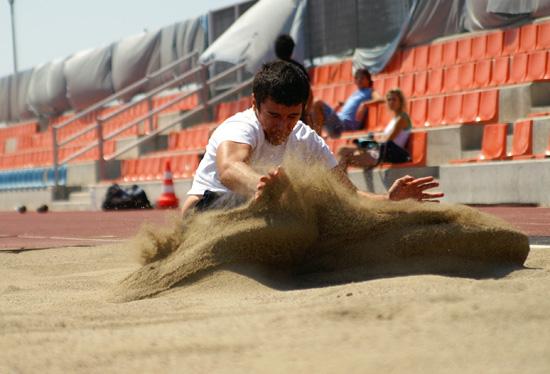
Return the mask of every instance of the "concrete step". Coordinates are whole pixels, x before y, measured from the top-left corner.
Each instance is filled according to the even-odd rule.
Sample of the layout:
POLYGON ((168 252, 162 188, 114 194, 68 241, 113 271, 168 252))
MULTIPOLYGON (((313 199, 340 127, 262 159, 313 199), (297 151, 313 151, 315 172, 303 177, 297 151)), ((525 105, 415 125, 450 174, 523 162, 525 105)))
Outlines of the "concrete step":
POLYGON ((91 202, 91 193, 88 191, 84 191, 82 192, 72 192, 69 196, 69 200, 70 202, 79 203, 85 203, 90 204, 91 202))
POLYGON ((50 208, 51 211, 93 211, 94 209, 91 203, 76 202, 70 201, 55 201, 51 203, 50 208))
POLYGON ((530 113, 550 113, 550 106, 532 106, 530 109, 530 113))

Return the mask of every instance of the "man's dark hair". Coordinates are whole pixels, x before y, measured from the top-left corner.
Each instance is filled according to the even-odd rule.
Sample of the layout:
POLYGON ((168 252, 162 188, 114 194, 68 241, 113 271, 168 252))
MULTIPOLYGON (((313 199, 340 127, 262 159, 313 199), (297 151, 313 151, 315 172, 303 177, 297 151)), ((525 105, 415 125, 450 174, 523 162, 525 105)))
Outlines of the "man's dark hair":
POLYGON ((294 64, 281 60, 264 64, 258 73, 255 75, 253 83, 253 93, 258 107, 270 97, 274 102, 287 106, 292 106, 300 104, 306 105, 308 99, 310 90, 308 77, 297 67, 294 64))
POLYGON ((278 58, 284 60, 290 60, 295 46, 295 44, 291 36, 283 34, 278 36, 275 42, 275 53, 278 58))
POLYGON ((354 75, 356 76, 361 75, 366 77, 372 85, 372 78, 370 72, 365 68, 359 68, 361 69, 357 69, 354 75))

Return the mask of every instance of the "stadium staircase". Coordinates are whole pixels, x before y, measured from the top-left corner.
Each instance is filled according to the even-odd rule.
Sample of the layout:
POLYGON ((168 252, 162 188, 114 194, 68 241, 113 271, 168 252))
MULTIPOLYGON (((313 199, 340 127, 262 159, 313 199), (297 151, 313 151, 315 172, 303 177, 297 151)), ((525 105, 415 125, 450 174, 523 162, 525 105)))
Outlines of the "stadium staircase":
MULTIPOLYGON (((394 173, 438 174, 439 167, 446 165, 475 165, 490 162, 506 162, 543 159, 549 153, 550 121, 550 20, 502 30, 461 35, 398 51, 384 70, 373 77, 375 89, 382 94, 393 88, 400 87, 408 98, 408 107, 414 128, 409 146, 413 161, 402 165, 383 165, 375 172, 394 173)), ((53 120, 45 131, 39 131, 38 122, 28 122, 0 129, 0 190, 7 191, 65 186, 59 197, 69 199, 56 205, 56 209, 89 209, 94 198, 85 188, 99 181, 103 187, 114 181, 121 183, 157 183, 161 180, 164 162, 171 159, 176 179, 188 183, 194 172, 213 129, 227 117, 250 106, 249 92, 251 80, 237 84, 222 94, 210 98, 211 86, 243 68, 239 65, 207 79, 208 66, 194 64, 192 69, 171 78, 130 102, 120 103, 120 99, 166 75, 169 69, 164 69, 78 114, 65 115, 53 120), (75 178, 80 166, 85 176, 75 178)), ((354 90, 351 59, 314 67, 310 71, 314 97, 335 106, 344 101, 354 90)), ((340 139, 328 139, 327 143, 333 151, 368 132, 381 130, 390 119, 384 103, 370 105, 363 131, 345 133, 340 139)), ((386 188, 391 177, 381 183, 370 185, 373 190, 386 188)), ((364 175, 355 180, 360 185, 369 184, 364 175)))

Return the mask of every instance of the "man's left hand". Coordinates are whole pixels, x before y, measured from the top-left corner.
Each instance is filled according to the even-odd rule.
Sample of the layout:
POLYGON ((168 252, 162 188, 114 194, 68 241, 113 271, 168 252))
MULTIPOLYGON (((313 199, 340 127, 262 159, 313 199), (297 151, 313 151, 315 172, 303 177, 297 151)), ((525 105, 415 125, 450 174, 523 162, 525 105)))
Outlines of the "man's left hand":
POLYGON ((434 193, 424 192, 430 189, 438 187, 439 183, 432 177, 427 177, 415 179, 413 176, 405 176, 395 181, 388 191, 388 196, 390 200, 396 201, 408 199, 413 199, 418 201, 437 202, 444 196, 444 193, 434 193))

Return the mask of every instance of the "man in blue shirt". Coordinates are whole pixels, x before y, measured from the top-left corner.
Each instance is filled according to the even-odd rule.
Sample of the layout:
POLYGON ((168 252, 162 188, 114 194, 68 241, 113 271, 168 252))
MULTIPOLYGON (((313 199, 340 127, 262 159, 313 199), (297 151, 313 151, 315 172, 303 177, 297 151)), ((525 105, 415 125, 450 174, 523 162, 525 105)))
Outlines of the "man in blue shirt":
POLYGON ((340 136, 343 131, 361 130, 368 111, 368 105, 375 102, 383 101, 380 95, 372 89, 372 81, 370 73, 367 69, 358 69, 354 75, 354 81, 358 89, 347 99, 345 103, 341 103, 338 107, 333 109, 329 105, 322 101, 316 101, 313 105, 312 111, 313 127, 318 133, 324 128, 331 137, 335 138, 340 136))

